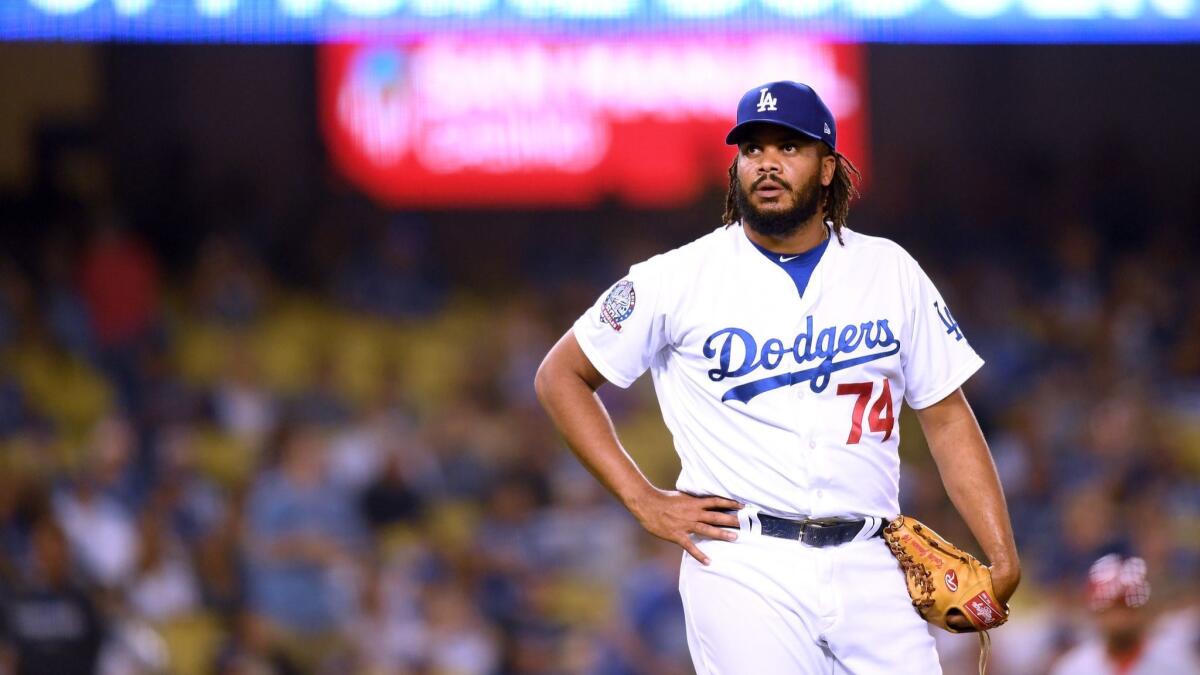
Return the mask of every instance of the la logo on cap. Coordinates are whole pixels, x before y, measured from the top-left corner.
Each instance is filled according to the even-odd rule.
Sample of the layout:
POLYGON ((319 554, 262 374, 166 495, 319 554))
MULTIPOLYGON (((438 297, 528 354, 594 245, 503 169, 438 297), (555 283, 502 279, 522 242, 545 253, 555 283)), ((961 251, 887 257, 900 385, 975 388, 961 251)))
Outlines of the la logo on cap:
POLYGON ((760 98, 757 105, 757 112, 772 111, 776 111, 777 99, 769 93, 769 88, 763 87, 765 88, 760 89, 760 98))

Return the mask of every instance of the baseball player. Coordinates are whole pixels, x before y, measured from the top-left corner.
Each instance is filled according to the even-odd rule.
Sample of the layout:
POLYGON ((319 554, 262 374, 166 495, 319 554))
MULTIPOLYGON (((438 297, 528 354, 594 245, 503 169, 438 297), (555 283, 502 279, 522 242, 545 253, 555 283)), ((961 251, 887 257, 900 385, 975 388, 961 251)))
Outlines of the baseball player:
POLYGON ((959 386, 982 365, 943 299, 917 263, 896 243, 851 231, 845 224, 857 171, 836 149, 836 120, 815 92, 804 84, 784 81, 757 86, 743 96, 726 143, 737 146, 723 226, 691 243, 635 265, 585 313, 548 353, 535 380, 540 400, 576 455, 650 533, 684 548, 680 580, 690 650, 697 673, 937 673, 941 670, 928 627, 913 609, 900 568, 878 533, 898 513, 898 410, 904 400, 917 412, 946 489, 991 562, 997 598, 1005 604, 1019 581, 1019 565, 1003 495, 986 443, 959 386), (596 390, 607 381, 626 388, 648 369, 683 468, 673 491, 649 483, 620 444, 596 390))
POLYGON ((1153 675, 1169 673, 1181 675, 1200 675, 1200 660, 1194 650, 1195 631, 1185 631, 1181 634, 1162 630, 1155 624, 1152 610, 1147 606, 1151 592, 1145 561, 1138 557, 1126 557, 1116 553, 1102 556, 1088 569, 1087 600, 1098 630, 1060 658, 1051 671, 1052 675, 1153 675))

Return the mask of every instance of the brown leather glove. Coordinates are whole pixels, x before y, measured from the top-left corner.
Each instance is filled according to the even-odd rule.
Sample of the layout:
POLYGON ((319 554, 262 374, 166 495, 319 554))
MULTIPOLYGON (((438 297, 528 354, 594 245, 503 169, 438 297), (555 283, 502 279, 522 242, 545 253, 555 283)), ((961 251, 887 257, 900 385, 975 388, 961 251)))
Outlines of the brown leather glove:
POLYGON ((1008 619, 1008 608, 1000 605, 993 588, 990 569, 970 555, 946 541, 935 532, 913 518, 901 515, 884 528, 883 537, 904 572, 913 605, 925 620, 950 632, 971 632, 949 626, 946 619, 957 612, 965 617, 976 631, 984 631, 1000 626, 1008 619))

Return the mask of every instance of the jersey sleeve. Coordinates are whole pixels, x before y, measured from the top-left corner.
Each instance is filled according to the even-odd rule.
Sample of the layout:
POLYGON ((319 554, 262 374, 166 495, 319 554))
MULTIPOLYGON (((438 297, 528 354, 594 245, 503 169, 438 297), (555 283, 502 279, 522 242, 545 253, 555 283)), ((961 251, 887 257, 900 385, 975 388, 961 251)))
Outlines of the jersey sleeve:
POLYGON ((956 318, 928 276, 910 257, 908 296, 914 304, 909 308, 910 333, 906 348, 901 351, 901 362, 906 384, 905 398, 912 409, 921 409, 936 403, 955 391, 985 363, 970 345, 956 318))
POLYGON ((608 381, 622 388, 627 388, 648 368, 654 357, 668 344, 666 318, 660 310, 661 300, 664 293, 660 256, 631 267, 628 275, 604 292, 592 307, 575 322, 573 329, 577 341, 590 362, 608 381))

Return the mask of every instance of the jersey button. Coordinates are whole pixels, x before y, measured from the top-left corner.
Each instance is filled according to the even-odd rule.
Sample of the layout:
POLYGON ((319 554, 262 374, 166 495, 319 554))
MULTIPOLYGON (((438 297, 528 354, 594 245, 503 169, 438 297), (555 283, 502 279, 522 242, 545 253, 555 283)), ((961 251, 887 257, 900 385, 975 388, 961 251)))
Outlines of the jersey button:
POLYGON ((815 441, 811 440, 810 440, 809 444, 809 448, 811 449, 815 449, 816 445, 815 441))

